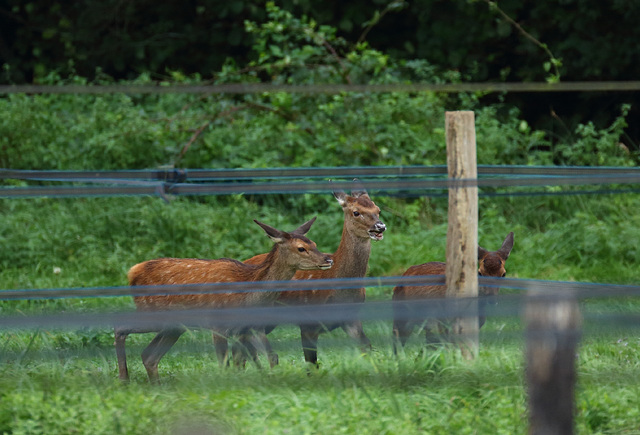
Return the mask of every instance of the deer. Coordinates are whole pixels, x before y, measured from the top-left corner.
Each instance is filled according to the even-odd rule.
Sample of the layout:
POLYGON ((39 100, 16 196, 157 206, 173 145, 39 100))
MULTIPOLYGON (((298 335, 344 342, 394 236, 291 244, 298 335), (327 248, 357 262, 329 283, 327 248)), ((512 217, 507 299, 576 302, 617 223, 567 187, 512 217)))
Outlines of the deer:
MULTIPOLYGON (((214 259, 166 258, 144 261, 133 266, 127 274, 130 286, 276 281, 290 280, 298 270, 326 270, 331 268, 333 261, 330 256, 319 251, 315 243, 305 236, 316 218, 315 217, 291 232, 285 232, 254 220, 274 243, 273 247, 260 263, 253 265, 227 258, 214 259)), ((278 298, 279 291, 264 292, 183 294, 134 296, 134 301, 137 311, 151 311, 185 309, 202 309, 240 307, 269 306, 278 298)), ((130 380, 126 359, 125 340, 130 333, 158 332, 142 353, 143 364, 152 383, 159 383, 158 363, 186 330, 184 324, 161 328, 130 328, 118 325, 115 329, 115 346, 118 362, 119 378, 124 381, 130 380)), ((240 343, 232 347, 234 363, 239 364, 242 345, 250 349, 251 356, 259 367, 254 345, 248 347, 249 332, 253 332, 262 345, 272 368, 277 362, 277 355, 273 353, 262 327, 232 328, 234 329, 213 328, 215 340, 216 353, 221 366, 228 364, 228 352, 226 336, 240 336, 240 343)))
MULTIPOLYGON (((394 313, 393 327, 394 353, 397 353, 398 342, 402 348, 411 334, 415 326, 424 322, 408 318, 412 310, 410 304, 405 303, 413 300, 436 299, 444 298, 446 294, 446 285, 419 285, 417 286, 396 286, 393 290, 392 300, 394 301, 393 309, 394 313)), ((478 246, 478 276, 497 277, 506 277, 505 263, 511 252, 514 242, 514 233, 510 232, 503 242, 501 248, 497 251, 490 251, 478 246)), ((446 262, 429 262, 409 267, 402 276, 446 275, 446 262)), ((441 336, 446 335, 446 326, 441 322, 435 319, 427 319, 424 328, 427 347, 438 341, 435 333, 436 329, 441 336)), ((499 287, 481 287, 479 294, 482 298, 479 305, 480 309, 479 327, 483 326, 486 320, 483 314, 484 310, 484 304, 493 303, 499 291, 499 287)))
MULTIPOLYGON (((366 275, 371 249, 371 241, 382 241, 387 226, 380 220, 380 209, 371 199, 366 191, 359 183, 358 179, 354 179, 356 186, 349 195, 338 189, 333 190, 333 195, 343 210, 344 220, 342 235, 338 248, 331 256, 334 265, 331 269, 299 271, 294 275, 293 280, 304 280, 342 278, 361 278, 366 275)), ((299 324, 304 357, 306 362, 318 368, 317 344, 320 334, 341 327, 349 337, 357 341, 362 352, 366 353, 371 347, 370 341, 366 336, 356 312, 351 312, 346 320, 337 324, 327 325, 309 320, 299 324)), ((282 291, 276 302, 283 305, 295 305, 341 303, 363 303, 365 299, 365 289, 337 289, 298 291, 282 291)), ((247 265, 262 262, 265 254, 260 254, 244 261, 247 265)), ((269 333, 274 327, 267 327, 265 332, 269 333)))

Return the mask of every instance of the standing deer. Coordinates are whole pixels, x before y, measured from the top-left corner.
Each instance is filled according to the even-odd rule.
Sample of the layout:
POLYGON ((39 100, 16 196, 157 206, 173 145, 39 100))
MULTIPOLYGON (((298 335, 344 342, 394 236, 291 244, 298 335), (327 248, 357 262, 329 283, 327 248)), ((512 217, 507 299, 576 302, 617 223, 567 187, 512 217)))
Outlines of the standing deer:
MULTIPOLYGON (((421 285, 419 286, 396 286, 393 291, 394 311, 393 333, 394 337, 394 353, 398 341, 403 347, 415 327, 423 322, 409 318, 412 311, 410 304, 401 303, 399 302, 424 299, 438 299, 446 297, 446 285, 421 285)), ((478 272, 480 276, 497 277, 502 277, 506 276, 505 263, 509 256, 514 244, 514 233, 510 232, 498 251, 492 252, 478 246, 478 260, 479 268, 478 272)), ((440 262, 430 262, 412 266, 404 272, 403 276, 440 275, 446 275, 446 263, 440 262)), ((435 329, 441 334, 446 334, 446 328, 437 319, 428 319, 424 327, 426 339, 428 345, 437 341, 434 333, 435 329)), ((498 293, 500 287, 482 287, 479 292, 481 296, 494 299, 498 293)), ((483 313, 483 304, 491 303, 491 299, 486 299, 480 302, 479 328, 486 322, 483 313)))
MULTIPOLYGON (((135 265, 129 270, 128 277, 130 285, 160 285, 291 280, 297 270, 329 269, 334 264, 329 255, 321 253, 314 242, 305 237, 315 219, 315 217, 290 233, 278 230, 260 222, 255 221, 274 242, 273 248, 259 264, 251 265, 227 258, 212 260, 165 258, 147 261, 135 265)), ((178 309, 198 309, 258 306, 272 305, 280 292, 260 292, 201 294, 181 294, 133 297, 138 311, 152 311, 178 309)), ((160 360, 186 330, 185 326, 178 325, 158 330, 154 329, 115 327, 115 344, 120 379, 129 380, 126 358, 125 341, 130 333, 159 332, 142 353, 142 360, 151 382, 158 382, 158 364, 160 360)), ((225 329, 221 328, 214 329, 217 355, 222 366, 227 360, 227 348, 226 335, 240 336, 246 342, 250 330, 254 330, 267 352, 272 366, 276 363, 277 355, 272 353, 263 328, 248 326, 244 328, 225 329)), ((233 345, 234 361, 237 365, 241 347, 233 345)), ((255 352, 251 355, 257 363, 255 352)))
MULTIPOLYGON (((387 226, 379 219, 380 209, 371 199, 364 188, 358 185, 357 189, 353 189, 350 196, 341 190, 334 190, 333 194, 344 211, 344 223, 341 241, 335 253, 331 255, 334 265, 330 270, 297 271, 293 279, 297 280, 343 278, 363 278, 366 274, 371 248, 371 240, 380 241, 387 226)), ((363 352, 369 350, 371 345, 363 330, 362 325, 356 312, 352 312, 346 320, 338 324, 326 325, 311 320, 299 325, 305 361, 317 366, 317 344, 320 333, 340 327, 352 338, 358 341, 363 352)), ((357 289, 337 289, 302 291, 282 291, 276 302, 286 305, 296 305, 357 302, 362 304, 365 299, 365 288, 357 289)), ((256 264, 263 260, 265 253, 244 261, 248 264, 256 264)), ((274 327, 265 330, 268 334, 274 327)))

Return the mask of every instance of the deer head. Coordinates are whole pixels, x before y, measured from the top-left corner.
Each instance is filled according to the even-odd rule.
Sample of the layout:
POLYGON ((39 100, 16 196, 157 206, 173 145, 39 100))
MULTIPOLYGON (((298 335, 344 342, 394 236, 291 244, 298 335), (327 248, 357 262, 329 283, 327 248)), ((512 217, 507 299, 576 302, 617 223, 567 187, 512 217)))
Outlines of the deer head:
MULTIPOLYGON (((480 276, 493 277, 506 277, 505 263, 509 256, 514 244, 514 233, 510 232, 504 241, 501 247, 498 251, 491 252, 481 247, 478 247, 478 264, 479 268, 478 272, 480 276)), ((497 295, 499 288, 497 287, 483 287, 482 292, 486 295, 497 295)))
POLYGON ((289 232, 282 231, 255 220, 253 221, 259 225, 277 246, 281 256, 285 258, 287 263, 294 268, 299 270, 330 269, 334 261, 328 255, 320 252, 317 248, 316 244, 305 236, 316 219, 316 216, 293 231, 289 232))
POLYGON ((345 228, 353 235, 360 238, 371 239, 375 241, 382 240, 386 225, 379 219, 380 210, 370 198, 367 192, 357 179, 353 179, 356 185, 349 196, 343 190, 334 190, 333 194, 343 209, 345 216, 345 228))

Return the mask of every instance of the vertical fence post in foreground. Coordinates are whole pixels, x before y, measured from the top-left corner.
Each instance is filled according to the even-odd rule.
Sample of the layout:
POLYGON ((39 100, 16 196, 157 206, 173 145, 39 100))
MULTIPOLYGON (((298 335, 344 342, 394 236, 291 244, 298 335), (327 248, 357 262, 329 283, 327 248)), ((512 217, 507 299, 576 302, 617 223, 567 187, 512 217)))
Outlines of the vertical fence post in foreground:
MULTIPOLYGON (((451 298, 458 298, 457 308, 473 314, 469 316, 453 318, 450 332, 458 341, 463 356, 467 359, 472 359, 477 356, 479 344, 477 311, 478 307, 477 297, 478 293, 477 259, 478 241, 477 234, 478 222, 478 194, 477 187, 450 186, 448 198, 448 224, 446 254, 446 297, 451 298)), ((448 174, 449 180, 477 179, 475 122, 473 111, 445 112, 445 121, 448 174)))
POLYGON ((526 376, 528 385, 529 405, 529 434, 534 435, 565 435, 573 433, 574 397, 574 390, 576 379, 575 357, 580 333, 581 317, 577 300, 574 295, 561 295, 544 292, 536 292, 536 295, 529 295, 525 310, 526 332, 526 376))

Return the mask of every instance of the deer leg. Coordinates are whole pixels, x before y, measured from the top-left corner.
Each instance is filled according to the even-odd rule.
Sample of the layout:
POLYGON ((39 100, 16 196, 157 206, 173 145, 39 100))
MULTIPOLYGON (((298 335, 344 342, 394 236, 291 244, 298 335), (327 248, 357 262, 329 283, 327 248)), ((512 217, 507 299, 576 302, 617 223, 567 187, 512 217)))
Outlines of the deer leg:
POLYGON ((243 353, 241 346, 243 346, 238 342, 240 341, 234 341, 232 344, 232 355, 233 363, 236 368, 244 368, 245 363, 243 353))
POLYGON ((125 328, 117 326, 114 329, 115 342, 114 340, 118 364, 119 379, 123 381, 129 381, 129 376, 126 357, 126 340, 128 336, 133 333, 141 333, 156 332, 158 329, 150 328, 125 328))
POLYGON ((256 350, 258 349, 266 355, 269 362, 271 368, 272 368, 279 363, 279 359, 278 354, 274 352, 264 330, 255 330, 255 333, 251 335, 251 344, 253 348, 254 354, 253 352, 254 361, 258 360, 256 350))
POLYGON ((393 347, 394 355, 396 355, 399 349, 404 347, 413 330, 414 324, 410 317, 411 311, 408 305, 394 300, 393 311, 393 347))
POLYGON ((250 356, 254 361, 259 369, 261 368, 256 353, 255 349, 246 335, 246 333, 242 333, 238 338, 232 345, 232 355, 235 367, 239 369, 241 368, 245 368, 247 359, 250 356))
POLYGON ((249 357, 255 362, 256 366, 260 369, 261 367, 257 357, 257 352, 251 340, 251 331, 249 328, 245 328, 236 333, 237 339, 232 346, 232 356, 235 368, 246 368, 246 363, 249 357))
POLYGON ((170 349, 185 331, 185 329, 181 328, 179 329, 167 329, 160 331, 142 353, 142 357, 143 363, 147 371, 149 379, 152 383, 159 383, 158 368, 159 361, 170 349))
POLYGON ((393 347, 394 355, 397 355, 398 350, 404 347, 407 341, 411 334, 413 328, 409 321, 395 319, 393 325, 393 347))
POLYGON ((115 338, 114 342, 117 358, 118 365, 119 379, 123 381, 129 381, 129 376, 126 358, 126 351, 125 347, 126 343, 126 339, 130 333, 125 330, 116 328, 114 332, 115 338))
POLYGON ((446 344, 449 340, 449 329, 447 321, 442 319, 430 319, 426 322, 425 329, 425 334, 426 344, 428 348, 436 348, 438 344, 446 344))
POLYGON ((442 338, 440 335, 441 331, 441 325, 439 321, 432 319, 428 319, 424 325, 425 339, 426 345, 428 349, 432 349, 437 347, 437 344, 442 342, 442 338), (438 331, 437 333, 433 331, 438 331))
POLYGON ((347 334, 348 336, 357 341, 360 345, 360 349, 362 353, 366 353, 371 350, 372 347, 370 341, 366 336, 363 330, 362 322, 358 321, 355 321, 347 323, 341 325, 343 329, 347 334))
POLYGON ((301 339, 305 360, 308 363, 310 363, 318 367, 317 358, 317 345, 319 334, 319 328, 316 326, 300 326, 301 335, 301 339))
POLYGON ((213 331, 212 336, 215 349, 219 365, 222 367, 229 366, 228 343, 227 338, 217 331, 213 331))
POLYGON ((248 335, 244 337, 243 346, 247 356, 250 357, 258 369, 261 369, 262 367, 259 361, 258 352, 263 352, 266 356, 267 351, 261 338, 257 335, 253 333, 248 333, 248 335))

